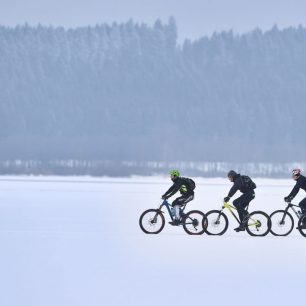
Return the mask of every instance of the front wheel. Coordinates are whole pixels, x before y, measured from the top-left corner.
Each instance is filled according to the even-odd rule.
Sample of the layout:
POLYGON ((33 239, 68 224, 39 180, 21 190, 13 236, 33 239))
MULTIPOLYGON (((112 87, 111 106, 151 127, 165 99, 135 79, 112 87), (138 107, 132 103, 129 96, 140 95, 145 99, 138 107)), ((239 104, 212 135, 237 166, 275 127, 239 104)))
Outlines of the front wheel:
POLYGON ((284 210, 278 210, 273 212, 270 216, 271 222, 271 229, 270 231, 273 235, 278 236, 285 236, 289 235, 292 231, 294 226, 294 220, 292 216, 289 212, 287 212, 284 210))
POLYGON ((140 217, 139 222, 140 227, 142 231, 148 234, 156 234, 160 233, 163 229, 165 225, 165 219, 161 211, 156 209, 151 209, 144 211, 140 217))
POLYGON ((250 212, 246 227, 246 230, 250 236, 266 236, 269 232, 271 228, 271 220, 269 216, 264 212, 260 211, 255 211, 251 213, 250 212))
POLYGON ((306 214, 305 214, 301 215, 301 216, 298 223, 298 229, 302 236, 306 237, 306 214))
POLYGON ((208 235, 223 235, 226 231, 228 227, 228 219, 226 215, 222 212, 217 210, 211 210, 213 211, 209 211, 206 215, 206 219, 204 220, 203 218, 203 225, 202 225, 208 235))
POLYGON ((183 219, 182 221, 183 227, 186 233, 188 233, 190 235, 200 235, 204 233, 204 229, 203 224, 205 224, 204 220, 206 219, 205 215, 203 212, 196 210, 192 210, 185 214, 183 219))

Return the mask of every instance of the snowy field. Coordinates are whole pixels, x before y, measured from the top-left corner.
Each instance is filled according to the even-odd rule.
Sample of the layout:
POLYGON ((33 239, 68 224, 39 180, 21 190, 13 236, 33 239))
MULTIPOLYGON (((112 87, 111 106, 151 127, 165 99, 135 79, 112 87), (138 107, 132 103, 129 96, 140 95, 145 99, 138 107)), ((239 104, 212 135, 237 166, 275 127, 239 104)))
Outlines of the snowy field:
MULTIPOLYGON (((146 235, 138 228, 139 215, 148 208, 158 208, 160 196, 170 187, 170 179, 157 177, 137 178, 96 178, 80 177, 76 178, 48 177, 0 177, 0 240, 1 244, 0 261, 0 306, 94 306, 129 305, 133 306, 156 305, 253 305, 305 305, 305 277, 306 241, 296 229, 288 237, 275 237, 270 234, 265 237, 251 237, 246 233, 234 233, 235 220, 229 215, 230 227, 224 236, 188 236, 181 227, 171 227, 168 223, 159 235, 146 235)), ((283 197, 287 195, 295 183, 291 180, 253 179, 257 183, 256 198, 250 205, 250 211, 259 209, 270 213, 274 210, 284 208, 283 197)), ((228 179, 195 179, 197 183, 195 200, 188 205, 189 209, 211 210, 220 208, 223 198, 231 186, 228 179)), ((294 203, 306 195, 302 190, 294 203)))

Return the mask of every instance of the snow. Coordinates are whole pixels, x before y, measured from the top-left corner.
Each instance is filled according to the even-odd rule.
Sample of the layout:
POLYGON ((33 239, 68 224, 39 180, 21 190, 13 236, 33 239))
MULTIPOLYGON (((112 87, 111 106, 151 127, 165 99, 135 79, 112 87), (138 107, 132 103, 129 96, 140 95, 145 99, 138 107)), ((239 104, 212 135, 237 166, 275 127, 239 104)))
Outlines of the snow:
MULTIPOLYGON (((235 220, 229 214, 230 228, 223 236, 188 236, 182 228, 171 227, 168 223, 159 235, 147 235, 142 233, 138 225, 139 216, 145 209, 158 207, 160 197, 171 184, 167 177, 102 178, 80 177, 0 177, 0 239, 1 243, 0 270, 1 306, 44 306, 159 305, 260 305, 304 305, 304 278, 306 251, 305 240, 296 229, 288 237, 275 237, 271 235, 259 238, 251 237, 246 233, 234 233, 235 220)), ((288 180, 254 179, 257 184, 256 199, 250 204, 250 210, 263 210, 269 213, 285 207, 283 199, 290 191, 295 182, 288 180)), ((231 185, 226 179, 196 179, 197 184, 195 200, 188 205, 189 209, 211 210, 219 208, 231 185)), ((305 194, 301 191, 297 197, 296 204, 305 194)))

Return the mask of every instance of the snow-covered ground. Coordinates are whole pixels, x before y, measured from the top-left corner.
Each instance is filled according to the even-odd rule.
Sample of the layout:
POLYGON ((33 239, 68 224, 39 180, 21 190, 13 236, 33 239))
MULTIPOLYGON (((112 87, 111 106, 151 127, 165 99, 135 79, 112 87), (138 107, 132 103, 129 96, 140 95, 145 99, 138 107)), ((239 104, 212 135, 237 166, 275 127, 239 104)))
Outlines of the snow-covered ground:
MULTIPOLYGON (((142 233, 138 225, 139 216, 145 209, 158 207, 160 195, 170 186, 169 178, 149 177, 122 178, 56 177, 0 177, 0 306, 53 306, 170 305, 305 305, 305 276, 306 240, 296 230, 288 237, 275 237, 270 235, 260 238, 249 237, 247 233, 237 233, 232 230, 235 220, 229 216, 230 228, 224 236, 188 236, 182 229, 166 224, 165 229, 158 235, 147 235, 142 233)), ((294 184, 293 180, 254 179, 258 186, 255 199, 250 206, 250 210, 261 209, 269 213, 285 206, 282 199, 288 194, 294 184)), ((231 185, 226 179, 195 179, 197 183, 195 200, 188 205, 190 209, 210 210, 219 208, 231 185)), ((305 195, 301 191, 295 203, 305 195)))

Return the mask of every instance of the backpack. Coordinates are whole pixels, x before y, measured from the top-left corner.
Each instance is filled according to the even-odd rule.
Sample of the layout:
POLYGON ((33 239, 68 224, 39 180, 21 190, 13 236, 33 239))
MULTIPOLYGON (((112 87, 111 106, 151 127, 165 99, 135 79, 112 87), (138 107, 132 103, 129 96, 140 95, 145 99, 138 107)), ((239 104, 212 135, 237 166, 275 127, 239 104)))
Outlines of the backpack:
POLYGON ((252 190, 256 188, 256 185, 249 176, 243 175, 241 176, 242 186, 245 188, 250 189, 252 190))
POLYGON ((192 191, 194 190, 196 186, 195 182, 191 179, 189 178, 185 178, 185 180, 189 186, 192 191))

